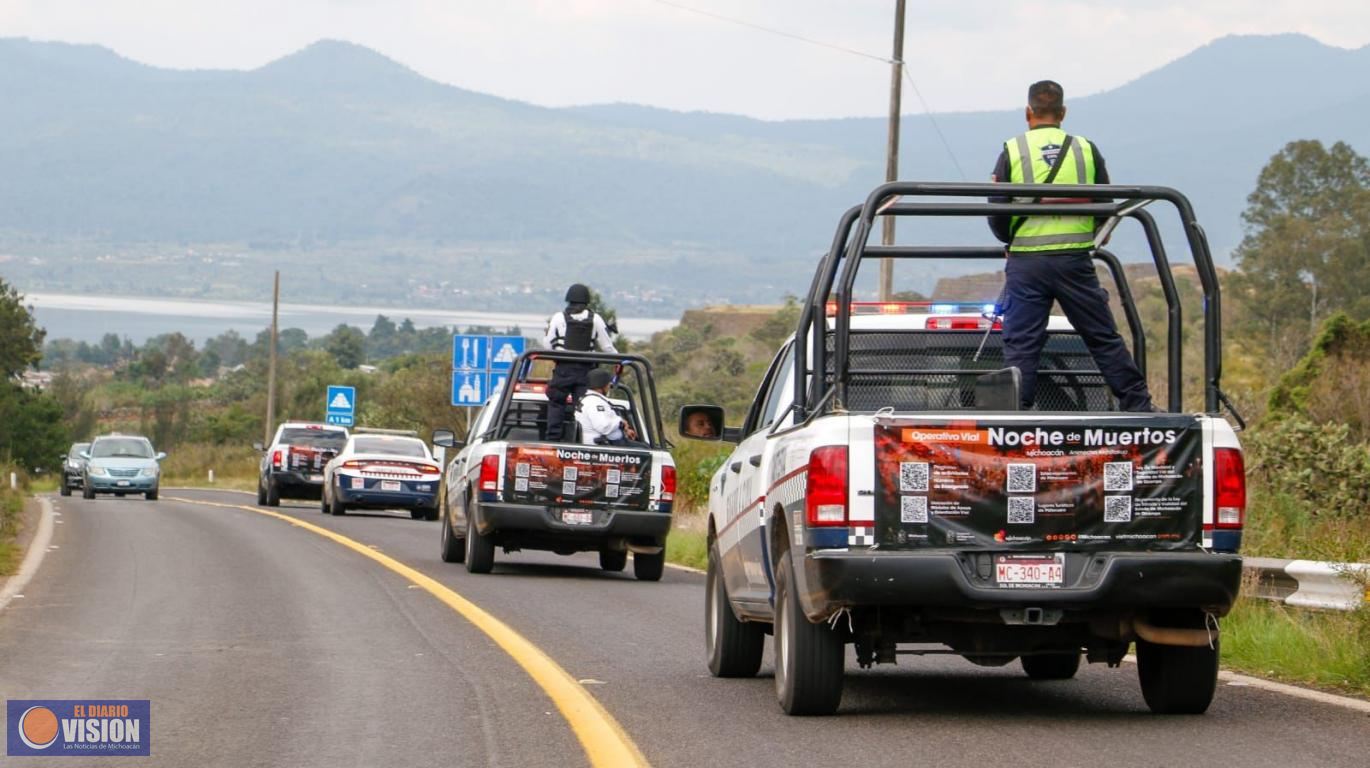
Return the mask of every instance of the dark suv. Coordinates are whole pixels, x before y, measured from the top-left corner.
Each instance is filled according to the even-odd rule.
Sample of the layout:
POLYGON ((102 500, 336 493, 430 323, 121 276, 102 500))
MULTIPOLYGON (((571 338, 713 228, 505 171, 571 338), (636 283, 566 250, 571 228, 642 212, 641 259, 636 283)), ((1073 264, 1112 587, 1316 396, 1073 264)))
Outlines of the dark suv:
POLYGON ((62 496, 70 496, 73 489, 83 488, 86 460, 81 454, 89 449, 91 443, 85 442, 73 443, 68 452, 62 459, 62 464, 59 485, 59 491, 62 496))

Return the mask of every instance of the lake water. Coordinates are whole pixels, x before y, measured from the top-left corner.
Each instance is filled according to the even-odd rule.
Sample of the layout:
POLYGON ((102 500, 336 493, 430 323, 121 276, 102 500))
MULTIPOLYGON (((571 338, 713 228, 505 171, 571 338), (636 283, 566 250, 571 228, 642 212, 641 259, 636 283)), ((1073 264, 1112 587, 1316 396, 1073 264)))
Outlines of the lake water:
MULTIPOLYGON (((96 343, 107 332, 131 338, 138 345, 151 336, 178 331, 199 343, 233 328, 250 341, 271 322, 271 303, 29 293, 23 298, 33 308, 36 322, 47 330, 47 339, 66 338, 96 343)), ((518 326, 525 336, 541 337, 552 306, 543 315, 480 311, 297 304, 281 304, 279 316, 280 328, 302 328, 312 338, 326 334, 342 322, 368 331, 380 313, 397 323, 408 317, 419 328, 437 326, 489 326, 499 329, 518 326)), ((640 340, 677 325, 677 319, 619 317, 619 331, 629 339, 640 340)))

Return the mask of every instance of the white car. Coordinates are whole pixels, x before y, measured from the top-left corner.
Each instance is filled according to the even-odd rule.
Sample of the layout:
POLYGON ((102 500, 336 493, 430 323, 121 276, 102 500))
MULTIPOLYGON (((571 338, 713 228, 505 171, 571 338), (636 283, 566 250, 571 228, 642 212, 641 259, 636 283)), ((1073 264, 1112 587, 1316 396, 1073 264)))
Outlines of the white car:
POLYGON ((414 519, 437 520, 439 490, 441 483, 441 467, 423 440, 403 434, 377 434, 360 431, 349 438, 341 451, 325 466, 321 506, 324 513, 342 515, 349 509, 409 509, 414 519))

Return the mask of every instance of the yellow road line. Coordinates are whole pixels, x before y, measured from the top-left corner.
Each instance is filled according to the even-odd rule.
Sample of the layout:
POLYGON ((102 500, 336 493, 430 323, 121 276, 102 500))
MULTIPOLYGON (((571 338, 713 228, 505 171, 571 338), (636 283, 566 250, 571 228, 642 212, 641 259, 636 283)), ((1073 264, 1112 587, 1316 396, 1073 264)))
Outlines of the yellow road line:
POLYGON ((417 570, 348 537, 288 515, 247 505, 228 504, 174 497, 163 497, 169 500, 198 505, 238 509, 276 518, 329 539, 374 561, 409 580, 454 610, 487 635, 524 669, 538 686, 549 696, 578 738, 592 766, 649 766, 648 762, 611 714, 568 673, 536 646, 505 624, 443 584, 417 570))

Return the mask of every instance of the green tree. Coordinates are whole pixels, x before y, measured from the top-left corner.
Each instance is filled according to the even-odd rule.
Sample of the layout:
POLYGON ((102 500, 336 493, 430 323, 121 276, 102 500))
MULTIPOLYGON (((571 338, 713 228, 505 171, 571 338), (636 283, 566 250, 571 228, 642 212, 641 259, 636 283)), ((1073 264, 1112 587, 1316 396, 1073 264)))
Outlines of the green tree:
POLYGON ((1365 276, 1370 254, 1370 163, 1341 141, 1328 148, 1318 141, 1303 140, 1289 143, 1264 166, 1243 216, 1246 234, 1235 254, 1240 270, 1230 279, 1240 303, 1234 326, 1271 359, 1273 371, 1287 370, 1299 358, 1323 318, 1340 309, 1358 320, 1370 316, 1370 280, 1365 276))
POLYGON ((37 326, 28 307, 23 304, 23 296, 12 286, 0 278, 0 376, 7 380, 13 379, 27 369, 37 364, 41 358, 45 331, 37 326))
POLYGON ((324 340, 324 348, 336 361, 339 366, 345 369, 356 369, 365 359, 365 348, 366 338, 360 330, 340 323, 324 340))

